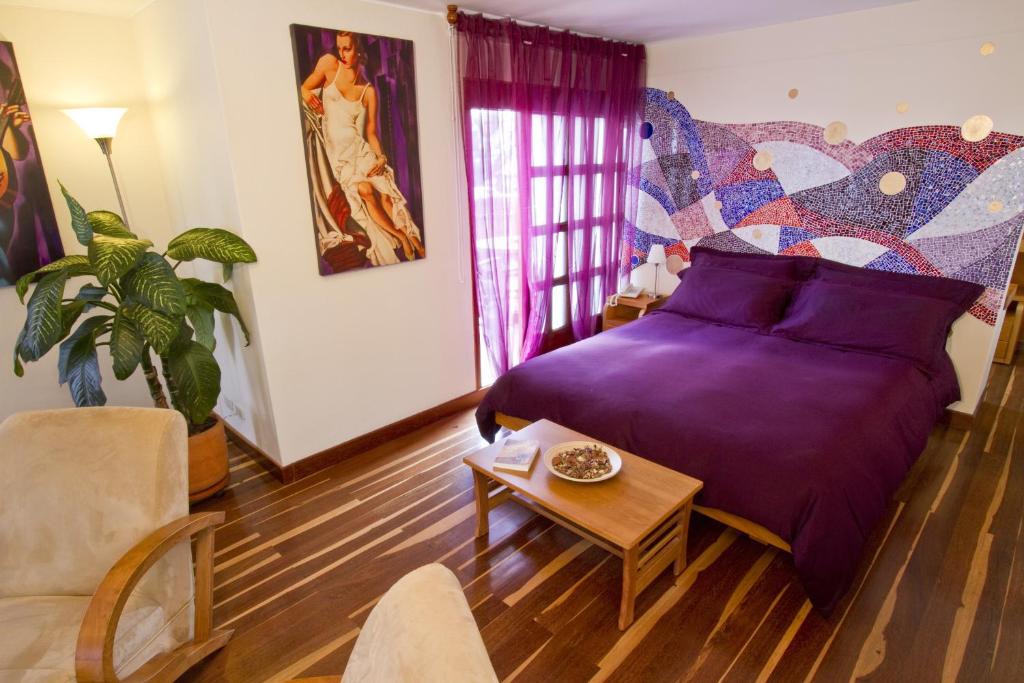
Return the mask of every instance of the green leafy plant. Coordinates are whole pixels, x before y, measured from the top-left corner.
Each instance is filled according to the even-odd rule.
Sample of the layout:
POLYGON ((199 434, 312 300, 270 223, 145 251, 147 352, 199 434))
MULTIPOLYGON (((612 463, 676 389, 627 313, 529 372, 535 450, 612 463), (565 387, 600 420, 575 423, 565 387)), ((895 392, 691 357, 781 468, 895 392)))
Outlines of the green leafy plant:
POLYGON ((256 262, 255 252, 243 239, 226 230, 215 228, 194 228, 172 238, 163 254, 151 250, 153 243, 132 233, 119 215, 108 211, 86 212, 62 185, 61 189, 69 207, 73 231, 88 254, 65 256, 17 280, 16 291, 23 304, 30 284, 37 283, 27 303, 26 320, 14 347, 14 374, 24 375, 23 363, 38 360, 59 344, 59 382, 67 385, 77 406, 105 405, 97 348, 108 345, 114 377, 124 381, 141 366, 155 407, 178 409, 188 420, 190 434, 203 430, 220 394, 221 371, 214 355, 215 310, 235 316, 248 345, 249 335, 232 292, 221 285, 192 278, 179 278, 176 271, 181 262, 203 259, 223 264, 226 281, 234 264, 256 262), (90 278, 73 296, 68 296, 68 280, 78 277, 90 278), (161 368, 158 375, 154 354, 161 368))

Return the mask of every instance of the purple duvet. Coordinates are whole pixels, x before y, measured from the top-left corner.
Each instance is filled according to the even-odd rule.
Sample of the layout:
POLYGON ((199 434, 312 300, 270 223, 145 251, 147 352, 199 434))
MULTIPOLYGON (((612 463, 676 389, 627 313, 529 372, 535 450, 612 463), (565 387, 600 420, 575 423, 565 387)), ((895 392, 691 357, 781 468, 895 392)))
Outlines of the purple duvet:
POLYGON ((814 606, 828 614, 851 585, 868 534, 884 514, 887 503, 920 453, 945 406, 958 398, 958 384, 948 356, 928 372, 907 360, 798 341, 699 321, 663 310, 616 329, 534 359, 509 371, 493 385, 476 413, 480 431, 490 440, 496 434, 495 411, 529 420, 548 419, 703 480, 698 504, 723 510, 761 524, 791 544, 796 569, 814 606))

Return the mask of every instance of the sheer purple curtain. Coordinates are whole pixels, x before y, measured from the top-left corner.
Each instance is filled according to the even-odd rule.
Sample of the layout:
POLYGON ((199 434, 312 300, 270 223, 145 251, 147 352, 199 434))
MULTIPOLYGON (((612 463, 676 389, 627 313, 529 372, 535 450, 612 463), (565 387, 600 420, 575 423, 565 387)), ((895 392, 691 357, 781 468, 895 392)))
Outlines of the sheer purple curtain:
POLYGON ((645 80, 645 47, 460 13, 457 25, 463 125, 476 298, 483 339, 492 364, 498 374, 544 350, 594 334, 603 299, 615 290, 621 277, 620 243, 627 204, 626 171, 639 155, 638 137, 645 80))

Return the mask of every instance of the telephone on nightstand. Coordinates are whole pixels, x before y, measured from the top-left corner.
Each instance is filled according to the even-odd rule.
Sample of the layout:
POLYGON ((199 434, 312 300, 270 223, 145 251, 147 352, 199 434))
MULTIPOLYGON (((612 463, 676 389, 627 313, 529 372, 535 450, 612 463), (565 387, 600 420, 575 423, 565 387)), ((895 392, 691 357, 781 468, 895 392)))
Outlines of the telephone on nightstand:
POLYGON ((617 305, 618 297, 635 298, 641 296, 644 292, 643 288, 635 284, 630 284, 624 289, 615 294, 614 294, 609 297, 608 303, 611 307, 617 305))

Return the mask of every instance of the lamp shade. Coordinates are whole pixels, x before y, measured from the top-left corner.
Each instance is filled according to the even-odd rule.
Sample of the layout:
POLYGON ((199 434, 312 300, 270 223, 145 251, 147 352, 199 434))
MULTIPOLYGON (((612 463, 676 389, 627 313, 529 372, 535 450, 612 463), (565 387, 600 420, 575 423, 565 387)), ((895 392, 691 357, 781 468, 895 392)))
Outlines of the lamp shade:
POLYGON ((662 265, 667 262, 667 258, 664 246, 659 244, 652 244, 647 255, 647 262, 656 265, 662 265))
POLYGON ((127 108, 73 108, 62 110, 65 114, 78 124, 89 137, 97 139, 114 137, 121 119, 126 112, 127 108))

